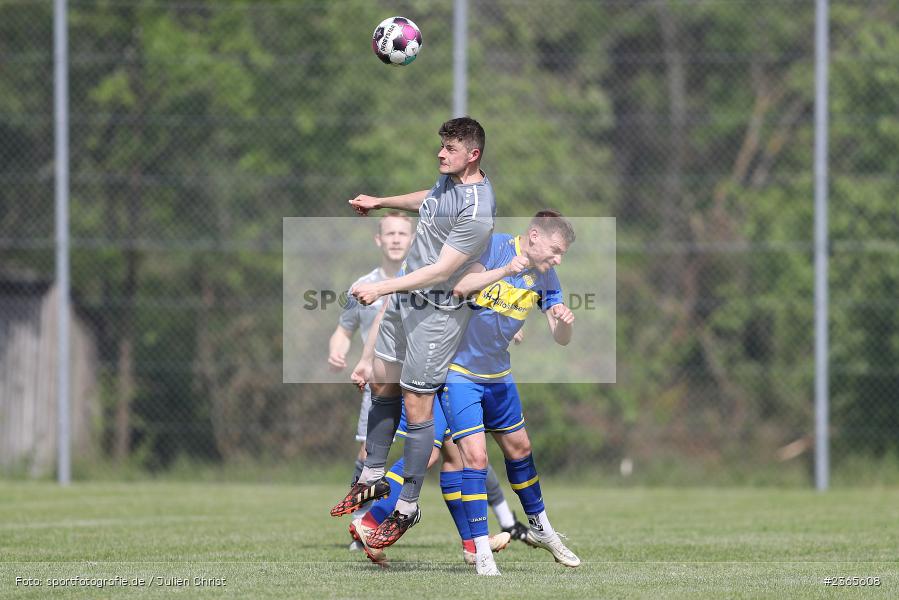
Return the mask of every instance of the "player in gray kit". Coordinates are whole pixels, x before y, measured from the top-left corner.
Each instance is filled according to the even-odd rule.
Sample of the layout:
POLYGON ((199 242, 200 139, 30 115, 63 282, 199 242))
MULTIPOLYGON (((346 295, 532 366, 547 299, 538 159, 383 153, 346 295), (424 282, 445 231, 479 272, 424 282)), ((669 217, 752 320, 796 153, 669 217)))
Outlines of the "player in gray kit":
POLYGON ((383 547, 391 544, 420 519, 418 500, 434 438, 433 396, 444 381, 448 368, 471 314, 452 293, 453 287, 477 260, 492 235, 496 207, 492 186, 480 167, 485 139, 484 130, 475 120, 466 117, 449 120, 440 127, 441 148, 438 154, 440 177, 432 189, 384 199, 361 195, 349 201, 358 214, 365 215, 372 209, 391 208, 419 212, 415 237, 399 278, 354 286, 350 292, 363 304, 371 304, 382 296, 392 294, 381 322, 376 343, 371 385, 372 397, 366 440, 367 457, 360 477, 343 500, 330 510, 333 516, 349 514, 367 502, 389 494, 389 484, 384 477, 386 462, 404 403, 408 427, 404 450, 404 485, 395 509, 370 536, 383 547))
MULTIPOLYGON (((355 281, 353 285, 364 283, 373 283, 395 277, 410 246, 413 233, 412 220, 407 214, 399 211, 391 211, 380 218, 374 242, 381 252, 380 265, 355 281)), ((383 298, 370 305, 364 305, 350 297, 339 318, 338 323, 329 341, 328 365, 331 372, 339 372, 347 367, 346 357, 350 349, 355 332, 359 330, 364 344, 384 302, 383 298)), ((355 439, 361 444, 357 458, 353 482, 357 481, 363 467, 368 415, 371 403, 371 394, 370 387, 366 385, 363 394, 355 439)), ((353 541, 350 545, 350 549, 362 549, 361 542, 353 541)))

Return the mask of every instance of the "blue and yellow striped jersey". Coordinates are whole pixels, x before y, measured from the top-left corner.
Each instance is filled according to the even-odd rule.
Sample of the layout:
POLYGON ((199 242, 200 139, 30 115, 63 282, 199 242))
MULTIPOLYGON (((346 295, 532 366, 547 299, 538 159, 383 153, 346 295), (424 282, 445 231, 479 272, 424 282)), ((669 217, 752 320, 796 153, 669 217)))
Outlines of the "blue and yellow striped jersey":
MULTIPOLYGON (((496 380, 511 373, 510 357, 508 348, 515 334, 519 331, 532 308, 536 306, 544 312, 554 305, 562 303, 561 285, 555 271, 551 269, 545 273, 530 269, 513 276, 504 278, 482 290, 473 301, 472 305, 475 310, 449 369, 475 380, 496 380)), ((493 233, 487 248, 477 261, 489 270, 504 266, 517 255, 521 254, 520 239, 507 234, 493 233)))

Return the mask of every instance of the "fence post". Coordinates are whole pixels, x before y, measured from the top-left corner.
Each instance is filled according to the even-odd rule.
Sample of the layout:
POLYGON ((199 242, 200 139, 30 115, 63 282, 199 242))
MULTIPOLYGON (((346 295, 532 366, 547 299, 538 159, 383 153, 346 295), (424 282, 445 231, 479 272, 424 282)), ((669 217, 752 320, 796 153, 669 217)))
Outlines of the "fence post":
POLYGON ((467 34, 468 0, 454 0, 454 22, 453 37, 454 41, 453 58, 453 113, 454 117, 461 117, 466 115, 467 111, 467 34))
POLYGON ((68 91, 67 0, 54 0, 54 71, 55 125, 55 226, 56 248, 56 285, 58 293, 57 374, 57 480, 60 485, 68 485, 71 479, 70 458, 70 329, 69 226, 68 220, 69 188, 69 138, 68 91))
POLYGON ((816 0, 815 40, 816 56, 815 79, 815 138, 814 165, 815 231, 814 235, 815 307, 815 479, 816 489, 823 491, 829 487, 829 386, 828 363, 829 350, 828 327, 828 198, 828 57, 829 36, 828 0, 816 0))

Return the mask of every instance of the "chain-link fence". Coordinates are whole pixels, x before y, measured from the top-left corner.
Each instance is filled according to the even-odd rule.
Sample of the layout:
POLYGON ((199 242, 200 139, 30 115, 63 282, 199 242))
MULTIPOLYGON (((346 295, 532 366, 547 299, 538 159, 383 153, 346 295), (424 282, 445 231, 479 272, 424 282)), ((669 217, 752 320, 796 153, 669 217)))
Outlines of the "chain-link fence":
MULTIPOLYGON (((181 465, 350 465, 359 398, 349 386, 281 384, 282 217, 350 215, 345 202, 357 194, 392 195, 430 187, 436 176, 437 129, 452 111, 452 2, 413 1, 378 4, 361 0, 270 2, 69 2, 72 280, 74 309, 73 450, 76 477, 127 467, 159 472, 181 465), (403 69, 384 66, 371 53, 369 37, 374 26, 392 13, 410 16, 423 30, 424 44, 417 62, 403 69)), ((813 436, 813 208, 814 4, 813 0, 470 1, 468 32, 468 110, 488 131, 484 165, 497 191, 499 215, 525 216, 547 205, 573 216, 617 217, 617 383, 606 385, 526 385, 522 390, 536 454, 545 466, 643 477, 642 481, 809 481, 813 436)), ((833 0, 831 4, 831 436, 836 480, 854 482, 887 476, 867 466, 896 467, 899 432, 899 320, 895 306, 899 282, 899 77, 899 2, 833 0)), ((14 0, 0 4, 0 453, 7 472, 52 472, 55 416, 53 398, 53 86, 52 1, 14 0)))

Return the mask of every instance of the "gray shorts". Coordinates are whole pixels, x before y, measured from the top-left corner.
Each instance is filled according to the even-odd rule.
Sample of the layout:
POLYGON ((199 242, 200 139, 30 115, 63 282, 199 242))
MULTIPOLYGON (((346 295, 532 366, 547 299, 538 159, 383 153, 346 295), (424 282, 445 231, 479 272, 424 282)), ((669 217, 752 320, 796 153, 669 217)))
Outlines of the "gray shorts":
POLYGON ((368 416, 369 410, 371 406, 371 392, 370 388, 367 384, 364 389, 362 402, 361 403, 359 417, 357 426, 356 441, 362 442, 366 441, 368 416))
POLYGON ((384 361, 403 364, 399 383, 402 388, 419 393, 436 392, 445 381, 448 367, 455 353, 472 313, 470 309, 463 307, 457 310, 440 310, 414 294, 398 293, 392 296, 381 323, 375 347, 375 354, 384 361))

